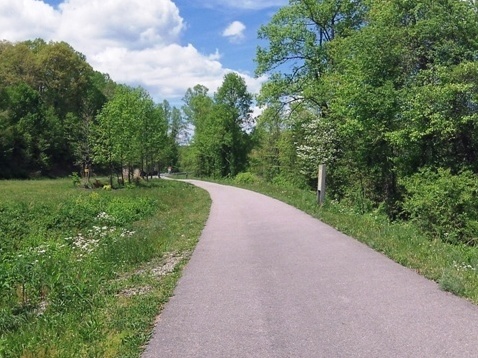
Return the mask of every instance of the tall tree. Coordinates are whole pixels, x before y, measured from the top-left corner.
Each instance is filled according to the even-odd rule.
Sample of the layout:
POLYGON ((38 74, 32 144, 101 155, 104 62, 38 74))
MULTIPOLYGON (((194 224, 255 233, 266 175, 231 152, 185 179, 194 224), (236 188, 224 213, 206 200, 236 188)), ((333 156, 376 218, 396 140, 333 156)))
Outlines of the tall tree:
POLYGON ((197 175, 212 175, 213 170, 210 164, 212 162, 209 143, 210 141, 207 135, 204 135, 211 126, 207 123, 211 115, 213 104, 213 100, 208 94, 209 89, 201 85, 196 85, 193 89, 189 88, 186 93, 183 99, 184 105, 182 108, 187 120, 190 125, 194 127, 194 135, 191 144, 192 160, 197 175))
POLYGON ((329 43, 338 37, 346 37, 363 26, 365 13, 367 8, 363 1, 358 0, 290 0, 288 6, 281 8, 267 25, 262 26, 259 32, 259 38, 266 41, 267 46, 258 48, 256 58, 257 66, 256 75, 270 74, 270 79, 263 88, 261 98, 265 103, 269 99, 281 99, 287 103, 305 100, 318 105, 322 111, 326 111, 327 88, 322 85, 322 78, 330 69, 333 64, 330 59, 329 43))
POLYGON ((234 73, 228 73, 224 78, 222 86, 218 88, 215 98, 216 108, 222 118, 225 135, 221 147, 222 160, 224 164, 222 170, 222 175, 230 175, 234 176, 245 169, 247 164, 247 156, 250 149, 250 138, 246 131, 251 121, 251 113, 252 95, 247 91, 247 87, 243 78, 234 73))
POLYGON ((252 97, 248 92, 244 79, 233 73, 225 75, 222 85, 212 99, 207 95, 208 89, 200 85, 188 90, 184 99, 185 103, 183 110, 186 116, 194 127, 194 135, 192 141, 193 150, 198 174, 208 176, 220 176, 235 175, 246 168, 247 162, 247 155, 250 149, 250 141, 247 132, 250 117, 252 97))
POLYGON ((181 110, 175 107, 171 107, 168 101, 164 100, 161 106, 160 106, 168 126, 167 130, 167 134, 164 160, 164 164, 169 167, 176 168, 178 167, 179 159, 179 150, 180 142, 185 131, 185 124, 181 110))
MULTIPOLYGON (((110 168, 110 183, 112 183, 114 172, 126 167, 131 169, 127 172, 131 174, 132 168, 137 167, 150 172, 157 161, 161 150, 165 146, 166 132, 167 125, 161 112, 157 110, 152 99, 144 89, 124 86, 118 86, 114 96, 103 108, 97 119, 97 124, 95 131, 97 136, 94 152, 94 160, 100 164, 107 164, 110 168)), ((127 179, 131 182, 131 175, 127 179)))

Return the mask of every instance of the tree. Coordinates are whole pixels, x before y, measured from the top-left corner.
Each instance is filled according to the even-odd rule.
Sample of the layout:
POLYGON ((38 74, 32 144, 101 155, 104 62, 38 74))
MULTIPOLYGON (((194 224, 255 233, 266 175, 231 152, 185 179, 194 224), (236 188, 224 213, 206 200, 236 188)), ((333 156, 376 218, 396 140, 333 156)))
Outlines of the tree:
POLYGON ((183 99, 184 105, 182 108, 187 120, 190 125, 194 127, 194 134, 192 140, 191 149, 194 166, 196 173, 199 176, 212 174, 212 169, 210 169, 210 160, 206 160, 209 156, 208 144, 209 140, 205 134, 208 128, 208 119, 211 113, 213 105, 213 100, 208 95, 208 88, 201 85, 196 85, 193 89, 189 88, 186 93, 183 99))
MULTIPOLYGON (((333 75, 336 69, 334 42, 347 38, 359 31, 366 24, 367 5, 365 1, 309 0, 293 0, 285 7, 279 10, 268 24, 262 27, 259 32, 259 37, 267 41, 267 45, 258 49, 256 58, 257 64, 256 75, 269 74, 270 80, 264 84, 259 97, 260 104, 275 108, 281 103, 282 108, 275 110, 276 120, 282 121, 281 130, 286 136, 288 157, 295 174, 287 175, 292 183, 299 172, 306 174, 310 183, 317 172, 317 166, 323 160, 330 161, 332 157, 336 160, 335 154, 341 152, 343 136, 338 131, 338 125, 330 108, 336 94, 334 90, 335 84, 333 75), (327 148, 318 148, 324 144, 327 148)), ((330 168, 329 177, 333 179, 335 168, 330 168)))
POLYGON ((333 65, 330 60, 329 44, 337 37, 346 37, 363 26, 366 7, 363 1, 349 0, 345 1, 331 0, 290 0, 289 5, 280 9, 273 17, 269 24, 262 26, 259 32, 259 38, 267 41, 268 47, 258 47, 256 58, 257 66, 256 75, 271 74, 270 79, 262 89, 261 100, 266 103, 270 100, 280 99, 287 103, 305 100, 321 107, 322 112, 326 112, 327 88, 322 85, 322 77, 329 72, 333 65), (284 73, 286 68, 291 70, 284 73))
POLYGON ((334 93, 331 110, 348 140, 341 143, 354 143, 344 150, 350 170, 355 165, 367 197, 376 203, 385 202, 390 213, 395 216, 400 209, 401 192, 398 186, 398 179, 416 172, 422 165, 452 166, 459 170, 465 164, 469 165, 476 152, 473 146, 476 130, 471 120, 473 116, 474 84, 465 78, 472 74, 478 48, 476 41, 477 31, 476 12, 464 2, 455 0, 406 2, 397 0, 391 0, 380 3, 372 3, 368 19, 368 25, 348 38, 334 42, 336 71, 333 75, 334 93))
MULTIPOLYGON (((97 124, 95 131, 97 136, 94 151, 94 162, 101 164, 108 164, 110 171, 110 182, 111 186, 116 168, 129 168, 127 181, 131 181, 132 168, 137 167, 144 171, 151 172, 154 165, 157 161, 161 150, 165 145, 166 131, 165 119, 161 112, 157 110, 149 94, 143 88, 133 88, 125 86, 118 86, 114 96, 103 108, 97 119, 97 124)), ((121 169, 122 181, 124 182, 123 172, 121 169)))
POLYGON ((326 1, 297 0, 280 10, 269 23, 260 30, 260 37, 268 41, 268 47, 257 50, 258 74, 270 73, 270 79, 261 90, 261 102, 272 106, 276 100, 283 102, 285 117, 293 120, 298 152, 304 170, 313 157, 319 159, 325 151, 332 150, 336 155, 329 175, 334 183, 330 188, 341 197, 360 197, 377 205, 382 202, 392 216, 399 214, 402 191, 398 183, 401 178, 411 175, 424 166, 449 167, 455 174, 464 168, 476 171, 477 129, 476 60, 478 56, 478 12, 475 2, 455 0, 326 1), (330 133, 334 134, 331 142, 326 139, 330 133))
POLYGON ((165 165, 175 168, 178 166, 179 160, 179 146, 185 131, 185 124, 181 110, 175 107, 171 107, 168 101, 165 100, 160 107, 165 117, 165 120, 168 126, 167 130, 167 134, 164 159, 165 165))
POLYGON ((222 126, 225 133, 221 147, 222 162, 224 163, 222 170, 222 176, 229 175, 234 176, 245 169, 247 164, 247 155, 250 150, 250 140, 246 131, 251 119, 250 115, 251 113, 252 95, 247 91, 247 87, 243 78, 234 73, 230 73, 224 76, 223 85, 219 87, 215 96, 216 110, 223 120, 222 126))
POLYGON ((192 141, 192 145, 196 160, 197 175, 222 176, 235 175, 246 168, 247 162, 247 155, 250 149, 250 138, 246 131, 250 120, 250 108, 253 96, 248 92, 244 79, 236 74, 231 73, 225 75, 223 83, 212 100, 207 94, 208 89, 203 86, 197 86, 193 89, 188 89, 184 99, 185 105, 183 109, 186 116, 194 127, 194 133, 192 141))
POLYGON ((277 103, 266 108, 258 119, 255 129, 252 134, 254 145, 250 155, 250 170, 269 181, 273 181, 277 183, 303 187, 307 180, 301 171, 298 156, 298 141, 302 139, 300 129, 287 111, 284 111, 281 104, 277 103))
POLYGON ((92 165, 93 149, 93 141, 96 116, 108 99, 111 88, 115 86, 114 82, 108 76, 95 71, 90 78, 88 87, 79 111, 67 114, 65 121, 65 126, 67 134, 67 138, 72 150, 75 161, 75 165, 81 169, 79 170, 89 178, 90 169, 92 165))

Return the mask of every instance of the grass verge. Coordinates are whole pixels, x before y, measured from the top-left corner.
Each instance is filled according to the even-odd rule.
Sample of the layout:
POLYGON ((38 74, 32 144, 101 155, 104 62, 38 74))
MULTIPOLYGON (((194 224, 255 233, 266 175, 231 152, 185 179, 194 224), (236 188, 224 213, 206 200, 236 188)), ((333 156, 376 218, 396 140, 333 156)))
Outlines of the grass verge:
POLYGON ((412 269, 424 276, 439 283, 442 289, 458 295, 478 304, 478 248, 467 246, 463 244, 452 244, 427 238, 420 230, 410 223, 400 222, 390 222, 383 214, 376 212, 361 214, 346 206, 336 202, 328 202, 320 208, 316 203, 316 193, 289 187, 278 186, 258 180, 252 180, 247 183, 240 181, 229 179, 220 182, 224 184, 232 185, 258 192, 280 200, 297 208, 319 219, 344 233, 353 237, 404 266, 412 269))
POLYGON ((69 180, 42 180, 38 181, 0 181, 0 357, 138 357, 149 337, 155 318, 172 293, 181 271, 196 244, 209 212, 210 200, 206 192, 191 185, 172 181, 156 180, 129 189, 113 190, 89 190, 74 188, 69 180))

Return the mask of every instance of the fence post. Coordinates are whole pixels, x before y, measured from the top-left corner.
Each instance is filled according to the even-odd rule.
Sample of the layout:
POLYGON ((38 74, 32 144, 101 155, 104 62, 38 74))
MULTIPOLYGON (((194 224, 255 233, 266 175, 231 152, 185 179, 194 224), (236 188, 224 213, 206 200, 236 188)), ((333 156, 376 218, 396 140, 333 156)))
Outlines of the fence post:
POLYGON ((318 170, 318 176, 317 197, 317 201, 320 206, 324 203, 326 190, 326 165, 324 164, 320 164, 318 170))

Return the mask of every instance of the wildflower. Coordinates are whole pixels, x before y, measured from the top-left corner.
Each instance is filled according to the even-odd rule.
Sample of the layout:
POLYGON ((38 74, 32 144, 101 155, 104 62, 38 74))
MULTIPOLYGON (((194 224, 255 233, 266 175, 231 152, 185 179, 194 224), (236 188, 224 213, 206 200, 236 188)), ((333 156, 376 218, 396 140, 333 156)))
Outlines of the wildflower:
POLYGON ((105 212, 100 212, 96 217, 97 220, 110 221, 114 221, 115 219, 114 217, 110 215, 105 212))

